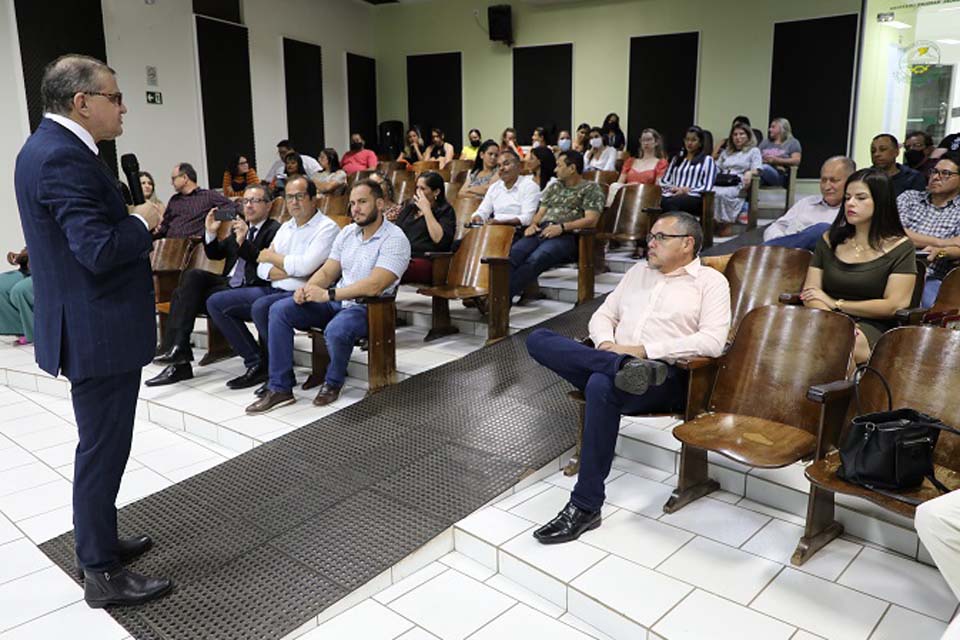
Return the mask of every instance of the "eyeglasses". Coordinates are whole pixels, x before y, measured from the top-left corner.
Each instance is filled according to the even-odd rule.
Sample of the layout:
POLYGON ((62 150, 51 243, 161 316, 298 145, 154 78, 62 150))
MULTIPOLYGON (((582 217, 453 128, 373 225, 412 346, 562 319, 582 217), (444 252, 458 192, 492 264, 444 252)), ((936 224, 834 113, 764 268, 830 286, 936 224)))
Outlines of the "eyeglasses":
POLYGON ((284 196, 285 200, 289 202, 296 201, 300 201, 309 199, 309 194, 305 192, 298 193, 288 194, 284 196))
POLYGON ((939 170, 935 168, 931 168, 928 172, 930 178, 938 177, 943 180, 947 180, 954 176, 960 175, 960 172, 945 170, 939 170))
POLYGON ((646 237, 646 242, 648 244, 655 240, 659 243, 662 243, 665 239, 670 238, 680 238, 689 237, 689 234, 668 234, 660 232, 661 233, 652 234, 648 233, 646 237))
POLYGON ((242 198, 238 201, 244 205, 249 204, 264 203, 268 200, 260 198, 242 198))
POLYGON ((177 179, 177 178, 182 177, 186 174, 183 173, 179 173, 171 177, 171 183, 175 183, 177 179))
POLYGON ((123 96, 122 92, 111 93, 97 92, 83 92, 87 95, 106 97, 110 102, 111 102, 118 106, 122 106, 123 102, 123 96))

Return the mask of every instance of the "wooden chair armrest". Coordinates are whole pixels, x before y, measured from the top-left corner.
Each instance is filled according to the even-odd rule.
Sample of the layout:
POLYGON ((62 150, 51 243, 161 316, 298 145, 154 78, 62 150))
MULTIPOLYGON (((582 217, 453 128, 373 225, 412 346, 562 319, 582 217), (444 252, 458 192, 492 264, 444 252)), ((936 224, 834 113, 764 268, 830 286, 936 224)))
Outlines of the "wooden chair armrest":
POLYGON ((811 386, 807 392, 807 399, 821 404, 825 404, 849 398, 852 394, 854 389, 854 383, 849 380, 840 380, 835 382, 811 386))
POLYGON ((929 311, 923 314, 921 319, 921 323, 935 325, 939 326, 945 318, 952 316, 958 313, 958 309, 954 308, 955 309, 950 309, 938 311, 929 311))
POLYGON ((443 258, 450 258, 455 254, 452 252, 424 252, 420 257, 426 258, 431 260, 435 260, 443 258))
POLYGON ((784 292, 779 295, 779 302, 782 304, 790 304, 797 305, 802 304, 800 297, 800 292, 792 293, 784 292))
POLYGON ((372 305, 376 305, 391 304, 395 303, 396 297, 395 295, 390 295, 388 296, 368 296, 357 298, 356 301, 361 304, 372 305))
POLYGON ((709 411, 709 402, 719 369, 719 359, 703 357, 679 358, 675 364, 682 369, 688 371, 687 392, 686 404, 684 410, 684 420, 689 421, 709 411))
POLYGON ((811 386, 807 393, 807 399, 817 403, 821 405, 814 460, 819 460, 825 457, 831 449, 837 446, 846 418, 851 396, 854 390, 854 383, 848 379, 835 382, 811 386))
POLYGON ((647 207, 642 209, 643 213, 655 214, 659 214, 663 213, 662 207, 647 207))
POLYGON ((596 235, 597 231, 595 227, 589 227, 585 228, 581 228, 575 229, 570 232, 571 233, 578 236, 589 236, 596 235))
POLYGON ((490 256, 481 258, 481 264, 487 264, 492 266, 509 265, 510 259, 509 257, 499 257, 490 256))
POLYGON ((899 325, 919 325, 928 309, 921 307, 916 307, 914 308, 910 308, 898 309, 895 313, 895 319, 899 325))
POLYGON ((691 371, 711 366, 717 364, 717 359, 708 357, 690 357, 677 359, 674 365, 683 370, 691 371))

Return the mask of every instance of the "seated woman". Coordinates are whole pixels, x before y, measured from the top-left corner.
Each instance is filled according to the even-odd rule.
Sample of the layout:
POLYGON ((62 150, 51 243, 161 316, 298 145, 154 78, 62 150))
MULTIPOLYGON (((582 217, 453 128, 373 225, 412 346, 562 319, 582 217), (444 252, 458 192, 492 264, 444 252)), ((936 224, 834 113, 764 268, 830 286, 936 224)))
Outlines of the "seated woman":
POLYGON ((233 158, 230 164, 224 172, 222 186, 224 196, 229 198, 242 197, 244 192, 247 187, 257 185, 260 181, 254 168, 251 167, 247 158, 242 155, 238 155, 233 158))
POLYGON ((338 154, 334 148, 325 148, 320 153, 317 158, 322 170, 314 174, 311 178, 317 188, 318 193, 330 193, 345 186, 347 177, 346 173, 342 170, 338 154))
POLYGON ((594 126, 589 133, 589 142, 590 148, 584 156, 584 171, 615 171, 618 153, 616 148, 607 146, 606 142, 606 138, 600 128, 594 126))
POLYGON ((407 142, 400 154, 397 158, 397 162, 405 162, 410 165, 422 160, 427 159, 426 152, 426 146, 421 136, 420 131, 416 128, 412 128, 408 130, 406 138, 407 142))
POLYGON ((512 127, 508 127, 504 129, 501 137, 500 148, 505 149, 509 148, 515 152, 522 160, 525 158, 525 154, 517 142, 517 131, 512 127))
POLYGON ((699 218, 703 211, 702 194, 713 189, 713 184, 716 172, 716 164, 705 148, 705 137, 703 129, 697 126, 692 126, 687 129, 684 140, 684 150, 672 158, 664 175, 659 181, 662 191, 661 208, 665 211, 685 211, 699 218))
POLYGON ((156 193, 155 182, 153 176, 148 172, 142 171, 138 174, 145 201, 153 204, 158 212, 161 223, 165 210, 165 205, 159 198, 156 193))
POLYGON ((544 127, 536 127, 533 131, 531 138, 532 142, 531 144, 531 148, 537 148, 543 146, 547 146, 546 137, 546 132, 544 127))
POLYGON ((392 183, 383 171, 379 170, 369 176, 369 179, 379 184, 383 190, 384 196, 384 206, 382 213, 385 219, 390 221, 395 222, 402 208, 402 204, 395 202, 395 191, 392 183))
POLYGON ((443 131, 437 128, 431 129, 431 137, 432 143, 426 150, 425 159, 430 160, 439 160, 439 169, 442 169, 450 162, 454 159, 454 149, 453 145, 445 141, 445 135, 443 131))
POLYGON ((563 152, 571 150, 573 141, 569 130, 561 130, 558 135, 557 145, 553 149, 555 156, 563 152))
POLYGON ((727 139, 727 144, 721 152, 717 164, 719 173, 715 181, 724 183, 715 185, 714 219, 722 223, 746 222, 746 196, 754 175, 763 163, 759 149, 753 144, 753 133, 747 125, 737 123, 733 126, 727 139), (740 220, 741 211, 744 219, 740 220))
MULTIPOLYGON (((738 124, 746 125, 751 132, 751 136, 754 142, 754 146, 758 146, 762 140, 762 136, 757 136, 758 130, 751 128, 751 123, 748 117, 744 115, 738 115, 733 120, 731 124, 731 129, 738 124)), ((713 152, 713 158, 718 159, 721 152, 727 146, 729 139, 729 135, 728 138, 722 139, 719 142, 713 152)))
POLYGON ((619 184, 655 184, 659 178, 663 176, 666 171, 668 165, 663 148, 662 137, 655 129, 647 128, 642 131, 639 141, 639 148, 638 157, 626 159, 618 181, 619 184))
POLYGON ((282 192, 287 182, 293 178, 298 176, 302 176, 306 177, 303 161, 299 153, 291 152, 284 156, 284 174, 274 177, 270 184, 271 191, 276 194, 277 190, 282 192))
POLYGON ((793 137, 790 122, 785 118, 776 118, 770 122, 769 137, 760 143, 759 147, 764 163, 761 168, 761 176, 762 184, 770 186, 786 186, 789 178, 789 167, 800 165, 802 148, 798 140, 793 137))
POLYGON ((480 147, 476 157, 473 169, 469 172, 465 183, 458 193, 462 195, 482 198, 486 193, 492 183, 498 179, 497 165, 499 153, 499 146, 492 140, 486 140, 480 147))
POLYGON ((625 136, 619 124, 619 117, 617 113, 610 113, 605 118, 601 128, 607 146, 619 151, 623 150, 625 146, 625 136))
POLYGON ((584 154, 590 149, 589 136, 592 127, 587 123, 581 123, 577 128, 575 137, 572 144, 572 149, 581 153, 584 154))
MULTIPOLYGON (((422 173, 417 179, 415 197, 403 207, 394 223, 403 230, 410 243, 413 256, 417 256, 427 252, 442 252, 450 250, 455 236, 456 228, 456 214, 452 206, 446 201, 444 180, 439 173, 432 171, 422 173)), ((427 283, 432 282, 432 262, 426 258, 413 257, 401 280, 402 283, 410 282, 427 283)))
POLYGON ((459 159, 464 160, 475 160, 482 140, 482 136, 480 130, 473 128, 468 133, 468 139, 461 152, 459 159))
POLYGON ((34 330, 34 296, 32 279, 30 275, 28 251, 25 246, 20 252, 7 252, 7 262, 18 269, 0 274, 0 335, 14 335, 17 339, 12 343, 17 346, 25 345, 33 342, 34 330))
POLYGON ((548 146, 540 146, 532 149, 530 157, 528 160, 528 166, 533 172, 533 178, 542 193, 549 185, 558 181, 555 175, 556 163, 556 157, 548 146))
POLYGON ((865 363, 881 334, 895 326, 894 317, 896 310, 910 306, 916 278, 916 261, 915 250, 901 223, 889 178, 876 169, 864 169, 851 174, 847 180, 840 210, 831 227, 818 242, 801 293, 801 298, 805 306, 845 313, 855 320, 857 329, 854 356, 855 364, 865 363))

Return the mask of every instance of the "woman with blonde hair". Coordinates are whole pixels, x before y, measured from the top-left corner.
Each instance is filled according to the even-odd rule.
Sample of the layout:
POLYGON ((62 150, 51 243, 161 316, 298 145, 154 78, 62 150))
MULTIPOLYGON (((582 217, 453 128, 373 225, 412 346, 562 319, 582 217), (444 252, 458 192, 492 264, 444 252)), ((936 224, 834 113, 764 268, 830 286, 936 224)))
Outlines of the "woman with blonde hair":
POLYGON ((762 184, 770 186, 786 186, 789 178, 789 167, 794 166, 800 166, 802 154, 801 144, 792 134, 792 127, 786 118, 781 117, 772 119, 768 131, 769 137, 759 144, 759 148, 764 163, 760 170, 762 184))
POLYGON ((751 129, 746 124, 738 123, 732 127, 725 146, 721 151, 717 160, 718 172, 714 184, 714 219, 721 223, 736 223, 746 203, 746 194, 754 175, 760 168, 763 163, 760 152, 755 145, 751 129))

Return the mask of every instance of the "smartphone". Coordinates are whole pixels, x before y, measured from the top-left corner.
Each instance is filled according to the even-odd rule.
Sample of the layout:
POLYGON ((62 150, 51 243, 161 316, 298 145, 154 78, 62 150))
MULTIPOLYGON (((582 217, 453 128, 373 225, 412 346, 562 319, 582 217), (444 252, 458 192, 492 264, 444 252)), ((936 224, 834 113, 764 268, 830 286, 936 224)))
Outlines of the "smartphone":
POLYGON ((228 205, 223 205, 217 208, 214 214, 215 220, 219 221, 230 222, 237 218, 237 207, 233 204, 228 205))

